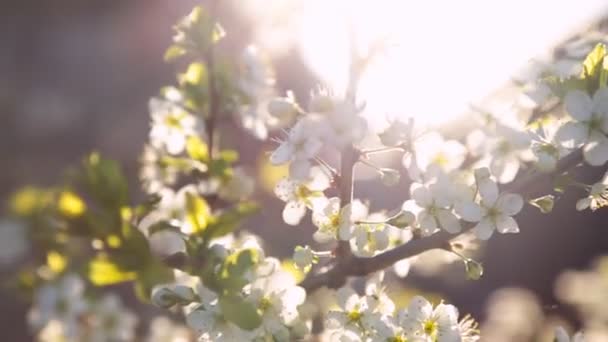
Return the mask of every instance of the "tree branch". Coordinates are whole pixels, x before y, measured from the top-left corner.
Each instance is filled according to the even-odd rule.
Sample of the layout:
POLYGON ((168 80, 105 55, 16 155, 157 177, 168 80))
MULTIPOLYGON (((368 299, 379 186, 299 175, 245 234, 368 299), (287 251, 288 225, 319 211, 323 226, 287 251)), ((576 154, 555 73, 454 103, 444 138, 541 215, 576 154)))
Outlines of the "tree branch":
MULTIPOLYGON (((418 255, 426 251, 443 247, 449 241, 470 230, 472 225, 459 234, 453 235, 443 231, 426 238, 412 240, 407 243, 370 258, 352 257, 336 264, 333 268, 326 272, 310 276, 300 284, 309 293, 323 286, 334 288, 341 287, 350 276, 363 276, 384 269, 400 260, 418 255)), ((580 149, 571 153, 559 161, 554 171, 550 173, 535 173, 520 179, 504 187, 504 191, 528 195, 534 195, 540 190, 545 189, 552 184, 554 177, 581 163, 583 159, 582 153, 580 149)))

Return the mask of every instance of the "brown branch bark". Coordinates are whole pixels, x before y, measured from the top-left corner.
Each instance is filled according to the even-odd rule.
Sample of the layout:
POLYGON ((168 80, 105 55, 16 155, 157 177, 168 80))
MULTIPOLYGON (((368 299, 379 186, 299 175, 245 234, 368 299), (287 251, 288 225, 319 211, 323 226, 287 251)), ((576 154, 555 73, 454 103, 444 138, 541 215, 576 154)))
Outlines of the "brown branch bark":
MULTIPOLYGON (((363 276, 386 268, 400 260, 418 255, 429 250, 441 248, 452 239, 460 234, 455 235, 442 231, 429 237, 414 240, 370 258, 352 257, 338 261, 336 265, 326 272, 309 276, 300 285, 309 293, 321 287, 337 288, 343 286, 348 278, 352 276, 363 276)), ((534 195, 552 184, 554 177, 572 168, 582 162, 582 150, 576 150, 560 160, 552 173, 542 173, 538 172, 521 178, 506 186, 503 190, 528 196, 534 195)), ((473 227, 469 227, 459 234, 464 233, 473 227)))

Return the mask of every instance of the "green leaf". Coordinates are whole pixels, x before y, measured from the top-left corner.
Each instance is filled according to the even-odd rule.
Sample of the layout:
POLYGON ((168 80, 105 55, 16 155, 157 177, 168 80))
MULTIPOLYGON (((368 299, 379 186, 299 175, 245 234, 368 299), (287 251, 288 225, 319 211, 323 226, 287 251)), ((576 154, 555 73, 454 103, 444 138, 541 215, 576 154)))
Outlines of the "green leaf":
POLYGON ((240 297, 232 295, 222 296, 219 298, 219 302, 224 318, 229 321, 235 324, 239 327, 246 330, 253 330, 260 326, 262 322, 262 318, 260 313, 254 305, 240 297))
POLYGON ((209 159, 209 152, 207 144, 198 137, 196 136, 190 136, 187 140, 186 149, 188 154, 192 159, 203 162, 207 162, 209 159))
POLYGON ((185 17, 176 25, 175 29, 177 33, 174 37, 174 41, 179 45, 198 53, 206 53, 212 45, 217 43, 225 36, 225 32, 219 23, 206 11, 202 7, 197 6, 185 17))
POLYGON ((220 270, 218 282, 221 288, 228 292, 238 292, 248 283, 248 279, 246 277, 246 273, 254 267, 259 261, 259 257, 258 252, 254 249, 245 249, 227 256, 220 270))
POLYGON ((166 266, 159 261, 152 258, 146 265, 137 275, 137 279, 134 285, 134 289, 137 296, 141 301, 149 302, 152 290, 157 285, 173 282, 174 278, 173 270, 166 266))
POLYGON ((204 235, 205 240, 209 240, 213 238, 220 237, 230 233, 236 230, 245 218, 255 213, 259 210, 259 206, 253 202, 244 202, 236 204, 236 206, 222 213, 213 220, 204 235))
POLYGON ((120 208, 126 205, 128 201, 128 184, 119 164, 115 161, 103 158, 97 153, 92 153, 84 160, 84 173, 82 179, 87 189, 94 198, 107 209, 112 209, 118 212, 120 208))
POLYGON ((201 197, 197 195, 190 193, 186 193, 186 199, 187 219, 193 227, 193 233, 202 232, 206 229, 211 218, 210 208, 206 201, 201 197))
POLYGON ((220 158, 225 161, 225 162, 230 164, 235 162, 239 160, 239 155, 238 151, 229 149, 227 150, 222 150, 219 154, 220 158))
POLYGON ((586 57, 583 63, 583 69, 581 77, 585 78, 594 77, 598 75, 600 71, 603 66, 603 61, 606 54, 606 48, 604 44, 598 43, 594 48, 586 57))
POLYGON ((583 69, 581 76, 586 82, 588 93, 593 94, 598 89, 606 86, 606 80, 608 80, 608 70, 606 70, 604 61, 607 53, 605 45, 599 42, 595 47, 586 57, 583 63, 583 69))
POLYGON ((88 276, 90 281, 97 286, 103 286, 110 285, 133 280, 136 278, 136 273, 131 271, 125 271, 117 264, 104 255, 98 255, 95 259, 91 260, 88 265, 88 276))
POLYGON ((171 45, 166 51, 164 55, 164 60, 168 62, 171 62, 184 55, 187 53, 186 48, 185 50, 182 46, 176 45, 171 45))

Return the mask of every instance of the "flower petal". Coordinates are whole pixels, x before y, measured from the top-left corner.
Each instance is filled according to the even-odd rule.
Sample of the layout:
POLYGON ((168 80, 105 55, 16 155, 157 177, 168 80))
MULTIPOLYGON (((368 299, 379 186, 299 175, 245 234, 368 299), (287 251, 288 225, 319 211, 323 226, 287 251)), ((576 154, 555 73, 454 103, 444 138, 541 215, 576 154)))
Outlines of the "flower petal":
POLYGON ((280 165, 289 162, 293 157, 294 152, 293 145, 287 141, 285 141, 271 154, 270 158, 270 162, 274 165, 280 165))
POLYGON ((480 194, 483 205, 487 207, 493 207, 498 197, 499 192, 497 184, 492 180, 488 178, 479 181, 477 185, 478 185, 478 190, 480 194))
POLYGON ((507 193, 503 193, 499 198, 496 205, 499 210, 504 214, 510 216, 515 215, 520 212, 523 207, 524 202, 522 197, 520 195, 516 194, 507 193))
POLYGON ((286 224, 294 226, 299 224, 302 219, 306 213, 306 206, 304 202, 298 201, 291 201, 286 204, 282 213, 282 217, 286 224))
POLYGON ((599 114, 603 116, 607 114, 608 114, 608 88, 604 87, 597 90, 593 97, 593 104, 592 113, 599 114))
POLYGON ((608 161, 608 138, 602 133, 598 131, 593 131, 589 138, 589 142, 585 145, 583 150, 584 158, 586 162, 593 166, 601 166, 608 161))
POLYGON ((470 222, 479 222, 482 217, 482 209, 478 204, 471 201, 467 201, 465 202, 458 202, 455 207, 457 214, 464 220, 470 222))
POLYGON ((437 224, 437 223, 434 216, 429 215, 427 211, 423 209, 418 215, 417 219, 420 227, 424 236, 428 236, 432 234, 438 229, 437 224))
POLYGON ((591 119, 593 107, 593 103, 591 99, 588 94, 580 90, 574 90, 567 93, 564 100, 566 109, 569 114, 575 119, 579 121, 587 121, 591 119))
POLYGON ((590 206, 592 202, 592 198, 590 197, 586 197, 577 201, 576 205, 576 209, 579 211, 582 211, 586 209, 590 206))
POLYGON ((488 240, 493 234, 495 227, 493 223, 487 218, 483 218, 473 229, 473 231, 477 237, 481 240, 488 240))
POLYGON ((497 231, 504 234, 505 233, 517 233, 519 232, 519 228, 517 222, 511 216, 503 215, 499 215, 496 219, 496 227, 497 231))
POLYGON ((277 197, 283 201, 289 201, 295 197, 295 190, 297 186, 297 183, 291 180, 285 178, 280 180, 274 188, 274 192, 277 197))
POLYGON ((442 228, 448 232, 454 234, 458 233, 462 230, 460 223, 458 219, 450 210, 444 209, 440 209, 437 213, 437 217, 442 228))
POLYGON ((431 193, 429 189, 423 185, 418 183, 413 183, 410 189, 411 197, 415 200, 418 205, 422 207, 426 207, 432 204, 433 198, 431 193))
POLYGON ((589 130, 588 125, 578 122, 571 121, 564 124, 558 129, 555 135, 555 140, 559 142, 563 146, 567 148, 576 148, 583 144, 587 139, 589 134, 588 131, 589 130))

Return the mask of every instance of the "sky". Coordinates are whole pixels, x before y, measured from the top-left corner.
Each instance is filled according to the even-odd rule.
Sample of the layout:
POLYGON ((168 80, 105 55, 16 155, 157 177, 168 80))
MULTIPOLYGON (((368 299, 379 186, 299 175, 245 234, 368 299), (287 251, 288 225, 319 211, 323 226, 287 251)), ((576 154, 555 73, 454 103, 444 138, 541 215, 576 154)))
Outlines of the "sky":
POLYGON ((391 48, 367 74, 361 82, 359 99, 366 102, 368 112, 377 118, 377 125, 386 117, 415 117, 420 123, 439 124, 457 116, 467 109, 469 103, 483 97, 509 80, 513 73, 522 68, 530 60, 544 53, 573 34, 582 31, 608 11, 608 2, 604 0, 463 0, 456 1, 443 0, 309 0, 300 5, 301 24, 298 28, 297 40, 304 60, 319 77, 336 89, 343 88, 347 78, 349 36, 347 23, 351 22, 358 40, 357 46, 364 52, 375 37, 387 37, 391 48))

